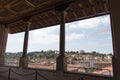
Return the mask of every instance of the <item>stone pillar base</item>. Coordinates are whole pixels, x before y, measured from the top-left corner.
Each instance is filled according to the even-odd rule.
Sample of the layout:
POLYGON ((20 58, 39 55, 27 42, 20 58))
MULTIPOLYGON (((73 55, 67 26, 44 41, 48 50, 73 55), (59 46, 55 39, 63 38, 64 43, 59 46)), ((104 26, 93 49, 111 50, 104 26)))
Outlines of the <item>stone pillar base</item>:
POLYGON ((67 80, 65 75, 64 72, 60 71, 57 71, 57 75, 55 76, 57 76, 57 80, 67 80))
POLYGON ((5 63, 5 59, 4 56, 0 56, 0 64, 2 67, 5 63))
POLYGON ((28 67, 28 63, 29 61, 28 57, 21 57, 19 63, 19 67, 23 68, 27 68, 28 67))
POLYGON ((57 61, 56 70, 59 71, 67 71, 67 62, 66 57, 59 56, 57 57, 57 61))
POLYGON ((113 76, 114 80, 120 80, 120 76, 119 78, 120 74, 120 59, 119 58, 117 59, 114 55, 112 58, 113 70, 113 74, 114 72, 113 76))

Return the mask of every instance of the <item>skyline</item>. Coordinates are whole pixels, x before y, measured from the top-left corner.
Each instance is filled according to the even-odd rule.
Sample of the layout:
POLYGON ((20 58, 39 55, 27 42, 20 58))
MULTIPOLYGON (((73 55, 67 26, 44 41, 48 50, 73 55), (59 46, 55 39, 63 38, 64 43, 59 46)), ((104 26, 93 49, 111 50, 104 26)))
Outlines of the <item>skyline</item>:
MULTIPOLYGON (((108 15, 103 15, 105 16, 96 17, 83 20, 73 22, 69 23, 66 24, 66 43, 65 45, 66 51, 74 51, 85 50, 86 52, 97 51, 95 52, 106 53, 113 53, 112 44, 111 32, 110 21, 110 16, 108 15)), ((28 52, 38 51, 45 50, 59 50, 59 31, 60 27, 58 24, 57 26, 53 26, 45 28, 34 30, 30 31, 29 37, 28 52)), ((9 34, 8 37, 7 47, 6 52, 21 52, 23 47, 24 33, 24 32, 20 33, 14 34, 9 34)))

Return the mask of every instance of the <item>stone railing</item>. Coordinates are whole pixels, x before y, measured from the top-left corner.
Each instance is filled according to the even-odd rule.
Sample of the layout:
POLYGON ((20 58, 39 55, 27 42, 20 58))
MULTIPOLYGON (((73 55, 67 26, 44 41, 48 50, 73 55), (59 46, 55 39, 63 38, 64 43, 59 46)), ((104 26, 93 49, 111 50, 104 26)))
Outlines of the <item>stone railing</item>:
POLYGON ((3 76, 8 78, 8 80, 14 80, 12 79, 21 80, 113 80, 112 76, 108 75, 101 75, 95 74, 85 73, 71 72, 69 71, 65 72, 50 70, 38 69, 34 69, 28 68, 24 69, 16 67, 8 67, 0 66, 0 76, 3 76))

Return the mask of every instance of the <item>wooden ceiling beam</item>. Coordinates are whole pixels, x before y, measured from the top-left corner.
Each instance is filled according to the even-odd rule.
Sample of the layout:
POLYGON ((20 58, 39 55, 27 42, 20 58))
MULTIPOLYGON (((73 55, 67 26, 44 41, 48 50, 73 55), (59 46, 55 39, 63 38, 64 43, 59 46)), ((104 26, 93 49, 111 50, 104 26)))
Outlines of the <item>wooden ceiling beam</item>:
POLYGON ((23 21, 21 21, 23 18, 27 16, 31 16, 33 20, 33 24, 31 25, 31 29, 35 29, 44 27, 51 26, 57 24, 59 24, 60 20, 60 13, 56 11, 56 7, 59 7, 60 5, 67 4, 67 5, 70 4, 70 5, 69 9, 66 10, 68 13, 66 17, 66 22, 69 22, 84 19, 92 17, 102 15, 100 14, 105 14, 110 11, 109 10, 108 2, 105 0, 47 0, 38 1, 39 3, 35 2, 34 0, 11 0, 12 2, 7 1, 2 3, 5 3, 3 7, 3 12, 1 8, 0 13, 1 13, 0 18, 0 23, 8 23, 12 29, 11 33, 13 33, 17 32, 16 28, 17 30, 18 28, 18 32, 23 31, 24 31, 24 27, 25 25, 23 21), (5 12, 10 12, 10 14, 8 14, 8 16, 3 15, 4 13, 5 12), (16 27, 16 25, 18 25, 17 28, 16 27), (41 2, 43 3, 39 4, 41 2), (15 25, 15 29, 12 28, 14 28, 15 25))
POLYGON ((108 0, 103 0, 103 3, 105 11, 109 10, 109 5, 106 4, 109 4, 108 0))
POLYGON ((95 9, 93 1, 95 0, 89 0, 90 5, 91 3, 92 11, 95 13, 97 13, 96 9, 95 9))
POLYGON ((18 13, 17 12, 9 8, 6 8, 7 10, 14 14, 18 13))
POLYGON ((32 7, 35 8, 36 6, 27 0, 25 0, 26 3, 32 7))
POLYGON ((84 15, 82 16, 87 16, 87 15, 84 9, 79 2, 78 6, 80 7, 81 11, 84 15))
POLYGON ((38 16, 36 16, 36 19, 32 21, 33 24, 37 22, 38 23, 42 26, 44 25, 43 22, 42 22, 40 17, 38 16))

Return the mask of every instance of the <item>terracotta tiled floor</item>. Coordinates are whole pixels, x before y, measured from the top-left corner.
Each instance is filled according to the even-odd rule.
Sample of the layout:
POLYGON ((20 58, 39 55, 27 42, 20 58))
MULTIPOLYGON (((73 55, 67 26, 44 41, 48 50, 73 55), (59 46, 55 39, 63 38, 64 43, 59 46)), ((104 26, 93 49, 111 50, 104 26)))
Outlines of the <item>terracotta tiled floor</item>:
POLYGON ((0 80, 9 80, 7 78, 3 77, 0 76, 0 80))

